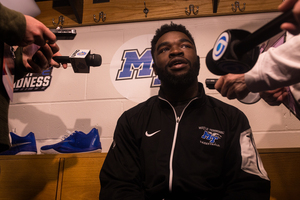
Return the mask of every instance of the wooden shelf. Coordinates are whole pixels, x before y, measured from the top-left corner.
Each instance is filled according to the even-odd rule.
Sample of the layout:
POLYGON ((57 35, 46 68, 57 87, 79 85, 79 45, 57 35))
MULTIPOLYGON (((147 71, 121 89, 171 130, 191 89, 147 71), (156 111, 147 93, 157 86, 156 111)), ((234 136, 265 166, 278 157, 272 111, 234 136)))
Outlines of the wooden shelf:
POLYGON ((159 0, 144 1, 138 0, 111 0, 108 2, 98 3, 94 3, 94 0, 53 0, 49 0, 47 1, 38 1, 37 3, 41 10, 41 14, 36 18, 44 23, 48 28, 55 28, 52 22, 53 20, 57 23, 59 16, 64 16, 64 22, 63 27, 70 27, 107 24, 157 20, 172 19, 186 18, 203 17, 223 15, 230 15, 254 13, 265 12, 275 12, 282 0, 245 0, 240 2, 240 8, 243 8, 245 2, 245 8, 243 12, 238 9, 234 12, 232 9, 232 5, 236 5, 234 0, 205 0, 201 1, 197 0, 167 0, 163 1, 159 0), (94 15, 98 18, 100 12, 103 12, 106 16, 106 20, 104 21, 95 22, 93 17, 94 15), (186 8, 188 12, 190 5, 194 5, 194 12, 198 7, 198 14, 191 13, 190 15, 186 15, 186 8), (149 11, 146 17, 144 12, 145 6, 149 11), (53 7, 53 3, 62 5, 53 7))

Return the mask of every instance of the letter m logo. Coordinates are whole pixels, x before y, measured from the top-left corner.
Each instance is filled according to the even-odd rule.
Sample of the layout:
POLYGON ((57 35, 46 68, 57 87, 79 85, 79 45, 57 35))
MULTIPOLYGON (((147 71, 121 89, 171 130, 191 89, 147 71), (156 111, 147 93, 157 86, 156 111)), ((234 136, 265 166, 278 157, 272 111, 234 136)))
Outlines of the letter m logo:
POLYGON ((210 141, 210 143, 214 143, 216 139, 217 141, 219 139, 218 135, 220 134, 214 133, 209 133, 206 131, 204 131, 204 135, 203 133, 202 138, 210 141))
POLYGON ((124 50, 124 52, 122 58, 122 64, 121 69, 118 70, 118 73, 116 79, 117 80, 133 79, 134 75, 136 79, 141 78, 148 78, 152 77, 153 70, 152 67, 152 63, 153 63, 151 54, 151 50, 150 48, 146 48, 142 54, 140 55, 138 51, 139 50, 124 50))

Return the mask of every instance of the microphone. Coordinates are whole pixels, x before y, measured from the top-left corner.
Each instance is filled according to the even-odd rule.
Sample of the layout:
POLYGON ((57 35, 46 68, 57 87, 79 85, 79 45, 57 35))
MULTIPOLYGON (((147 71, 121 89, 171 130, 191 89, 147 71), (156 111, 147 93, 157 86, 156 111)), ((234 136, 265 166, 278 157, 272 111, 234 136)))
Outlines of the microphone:
MULTIPOLYGON (((250 92, 247 96, 242 99, 238 99, 238 101, 244 104, 254 104, 258 102, 261 98, 259 93, 254 93, 250 92)), ((283 101, 283 105, 289 110, 291 111, 296 118, 300 120, 300 116, 298 111, 297 113, 297 109, 294 108, 289 105, 288 101, 295 101, 294 97, 293 97, 291 93, 290 94, 288 94, 292 96, 290 99, 292 100, 285 100, 283 101)), ((207 88, 210 89, 215 89, 215 87, 214 86, 218 79, 206 79, 205 82, 207 88)), ((289 99, 288 97, 287 99, 289 99)))
POLYGON ((256 62, 260 53, 258 45, 270 38, 281 32, 280 25, 284 22, 295 20, 293 16, 292 10, 287 12, 280 15, 253 33, 244 30, 236 29, 229 29, 225 31, 219 36, 214 45, 213 49, 209 51, 206 57, 206 63, 207 67, 213 74, 218 75, 225 75, 229 73, 238 74, 246 73, 248 71, 252 69, 256 62))
MULTIPOLYGON (((242 99, 238 99, 241 103, 248 104, 253 104, 258 102, 261 98, 259 94, 260 93, 254 93, 250 92, 247 96, 242 99)), ((215 89, 215 87, 214 86, 218 79, 206 79, 205 82, 207 88, 210 89, 215 89)))
POLYGON ((86 50, 78 49, 71 54, 71 56, 56 56, 52 59, 59 63, 71 63, 73 70, 76 73, 89 73, 90 69, 90 66, 100 66, 102 62, 102 59, 100 55, 98 54, 90 54, 90 50, 86 50))

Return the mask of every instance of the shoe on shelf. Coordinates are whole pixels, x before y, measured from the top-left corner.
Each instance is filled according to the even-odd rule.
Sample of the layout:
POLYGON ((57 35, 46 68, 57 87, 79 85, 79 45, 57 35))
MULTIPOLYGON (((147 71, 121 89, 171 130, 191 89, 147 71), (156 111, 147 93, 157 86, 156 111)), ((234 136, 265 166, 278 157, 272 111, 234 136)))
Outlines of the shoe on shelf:
POLYGON ((6 151, 0 153, 0 155, 30 155, 37 154, 36 142, 34 133, 32 132, 23 137, 19 136, 12 132, 10 132, 11 142, 11 148, 6 151))
POLYGON ((60 142, 52 145, 46 145, 41 147, 41 153, 46 154, 52 154, 73 153, 86 153, 99 152, 99 154, 102 150, 98 130, 94 128, 87 134, 86 134, 80 131, 76 131, 70 135, 60 142))

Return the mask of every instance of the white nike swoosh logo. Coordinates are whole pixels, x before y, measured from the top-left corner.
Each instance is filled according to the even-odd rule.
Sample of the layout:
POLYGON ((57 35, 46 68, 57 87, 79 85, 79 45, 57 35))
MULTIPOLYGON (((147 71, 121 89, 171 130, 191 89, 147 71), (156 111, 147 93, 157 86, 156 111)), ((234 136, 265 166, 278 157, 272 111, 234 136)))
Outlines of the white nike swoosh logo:
POLYGON ((32 143, 30 142, 22 142, 24 143, 20 143, 12 144, 11 147, 15 147, 24 145, 32 143))
POLYGON ((145 133, 145 134, 147 137, 151 137, 157 133, 161 131, 162 130, 159 130, 154 132, 150 134, 149 134, 147 130, 145 133))

